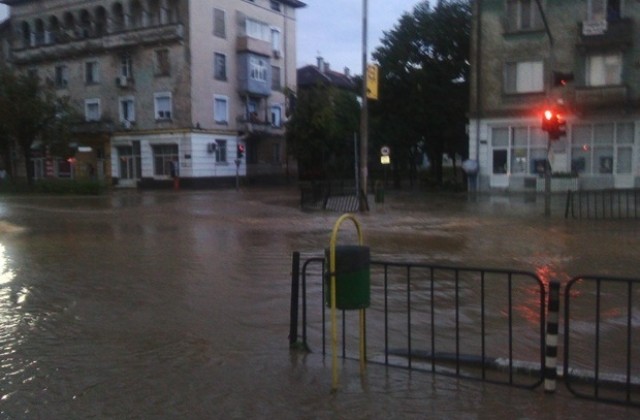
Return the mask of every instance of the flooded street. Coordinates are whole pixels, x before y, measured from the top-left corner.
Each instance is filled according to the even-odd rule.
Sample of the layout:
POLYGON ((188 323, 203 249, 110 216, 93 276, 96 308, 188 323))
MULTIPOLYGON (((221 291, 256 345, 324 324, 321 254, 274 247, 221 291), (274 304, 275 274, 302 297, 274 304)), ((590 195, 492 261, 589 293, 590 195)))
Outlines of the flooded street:
MULTIPOLYGON (((0 419, 162 418, 191 419, 241 418, 315 419, 352 418, 578 418, 629 418, 639 410, 581 400, 564 393, 547 397, 539 391, 527 391, 371 365, 363 382, 359 379, 357 363, 344 363, 342 390, 331 395, 330 361, 319 354, 290 353, 288 348, 291 254, 298 250, 305 256, 321 256, 339 213, 299 211, 296 189, 243 190, 239 191, 155 192, 119 191, 105 197, 0 197, 0 419)), ((392 194, 359 219, 373 258, 527 270, 562 282, 581 274, 640 277, 640 222, 565 220, 562 197, 554 197, 553 217, 544 219, 542 198, 441 196, 407 192, 392 194)), ((354 243, 355 235, 346 228, 339 240, 354 243)))

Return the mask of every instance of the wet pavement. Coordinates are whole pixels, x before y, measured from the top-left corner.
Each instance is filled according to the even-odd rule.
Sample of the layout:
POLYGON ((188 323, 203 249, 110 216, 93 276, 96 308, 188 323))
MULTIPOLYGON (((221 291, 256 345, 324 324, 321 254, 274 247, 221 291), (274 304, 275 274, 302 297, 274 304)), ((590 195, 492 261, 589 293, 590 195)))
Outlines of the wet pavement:
MULTIPOLYGON (((283 419, 492 418, 630 418, 639 416, 640 410, 579 399, 569 394, 560 383, 558 393, 547 396, 540 388, 532 391, 370 364, 361 379, 357 362, 346 360, 341 365, 341 387, 332 394, 330 359, 318 354, 288 350, 291 252, 318 256, 326 245, 338 213, 299 211, 296 189, 143 192, 119 191, 104 197, 0 196, 0 419, 151 418, 279 418, 283 419)), ((543 217, 543 200, 522 196, 433 195, 406 191, 386 194, 385 203, 374 204, 371 213, 359 216, 367 242, 375 257, 533 270, 563 280, 592 269, 601 274, 640 276, 640 269, 635 262, 640 248, 640 225, 634 221, 566 221, 562 197, 554 197, 552 218, 543 217)), ((346 231, 340 240, 353 241, 353 233, 346 231)))

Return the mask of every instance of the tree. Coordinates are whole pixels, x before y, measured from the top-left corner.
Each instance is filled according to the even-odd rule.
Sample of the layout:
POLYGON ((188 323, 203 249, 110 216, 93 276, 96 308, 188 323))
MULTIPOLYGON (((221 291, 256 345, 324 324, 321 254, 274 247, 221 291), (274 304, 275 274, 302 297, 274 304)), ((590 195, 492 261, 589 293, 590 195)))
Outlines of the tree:
POLYGON ((443 179, 442 166, 442 154, 466 154, 467 144, 465 132, 469 85, 469 54, 471 11, 468 0, 440 1, 434 9, 425 1, 418 4, 411 13, 404 14, 396 26, 383 37, 381 46, 372 55, 380 66, 380 100, 371 104, 373 143, 387 142, 393 150, 394 176, 399 180, 401 167, 409 167, 411 181, 415 176, 417 159, 425 152, 429 158, 436 181, 440 185, 443 179))
POLYGON ((32 158, 32 147, 36 141, 40 141, 46 147, 66 147, 70 124, 73 117, 73 113, 67 99, 57 97, 53 89, 41 83, 38 77, 32 74, 18 74, 6 68, 0 68, 0 151, 4 159, 4 165, 9 175, 16 176, 17 168, 13 167, 11 155, 22 156, 24 161, 28 184, 32 185, 33 181, 32 158))
POLYGON ((359 116, 360 108, 354 93, 326 84, 318 84, 309 88, 301 89, 298 93, 295 109, 291 118, 287 125, 287 142, 289 149, 289 153, 297 159, 301 178, 321 179, 347 177, 353 174, 353 137, 359 127, 359 116))

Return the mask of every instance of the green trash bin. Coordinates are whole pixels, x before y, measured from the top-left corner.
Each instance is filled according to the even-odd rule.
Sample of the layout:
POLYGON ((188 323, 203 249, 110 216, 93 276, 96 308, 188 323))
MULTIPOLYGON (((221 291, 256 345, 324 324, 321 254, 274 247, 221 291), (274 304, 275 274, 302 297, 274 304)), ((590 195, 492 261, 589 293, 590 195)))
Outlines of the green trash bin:
MULTIPOLYGON (((369 247, 354 245, 344 245, 336 247, 336 308, 344 310, 364 309, 370 306, 370 251, 369 247)), ((330 250, 325 248, 326 268, 325 276, 326 306, 331 307, 331 277, 329 272, 330 268, 330 250)))

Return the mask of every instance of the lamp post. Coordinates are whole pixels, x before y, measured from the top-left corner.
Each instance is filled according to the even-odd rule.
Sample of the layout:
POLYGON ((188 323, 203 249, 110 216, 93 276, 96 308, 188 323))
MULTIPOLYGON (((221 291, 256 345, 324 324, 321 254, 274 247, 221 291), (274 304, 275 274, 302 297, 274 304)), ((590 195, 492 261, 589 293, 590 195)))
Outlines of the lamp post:
POLYGON ((362 194, 358 190, 357 194, 360 196, 359 205, 360 212, 367 211, 367 200, 368 156, 367 152, 368 146, 368 115, 367 92, 367 85, 366 81, 367 73, 367 28, 368 6, 368 0, 363 0, 362 30, 362 102, 360 128, 360 187, 362 194))

